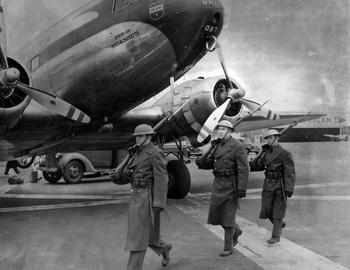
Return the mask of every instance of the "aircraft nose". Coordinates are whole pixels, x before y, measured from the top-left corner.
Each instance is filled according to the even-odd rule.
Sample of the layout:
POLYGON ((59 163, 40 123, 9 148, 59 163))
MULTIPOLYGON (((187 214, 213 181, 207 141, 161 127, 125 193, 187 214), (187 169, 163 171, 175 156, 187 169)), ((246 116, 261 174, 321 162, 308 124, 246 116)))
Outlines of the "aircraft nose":
POLYGON ((212 36, 218 36, 220 33, 223 25, 224 13, 223 7, 220 0, 201 0, 202 5, 206 12, 206 19, 202 32, 205 37, 212 36))

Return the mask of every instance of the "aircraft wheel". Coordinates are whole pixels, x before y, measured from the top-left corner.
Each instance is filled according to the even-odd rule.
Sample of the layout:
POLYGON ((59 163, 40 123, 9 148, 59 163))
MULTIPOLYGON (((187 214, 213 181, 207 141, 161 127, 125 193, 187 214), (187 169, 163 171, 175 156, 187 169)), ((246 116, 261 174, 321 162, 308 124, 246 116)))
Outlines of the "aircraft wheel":
POLYGON ((60 172, 47 172, 43 171, 43 176, 45 180, 52 184, 55 184, 56 183, 61 179, 62 175, 60 172))
POLYGON ((170 160, 167 164, 167 169, 169 177, 168 192, 168 198, 175 199, 181 199, 185 197, 188 193, 190 189, 191 183, 191 177, 188 169, 181 161, 177 160, 170 160))
POLYGON ((69 184, 75 184, 80 182, 82 178, 84 173, 84 169, 82 163, 78 161, 74 160, 72 161, 71 161, 64 167, 63 172, 63 177, 66 183, 69 184))
POLYGON ((34 157, 20 158, 19 158, 15 161, 17 161, 17 166, 20 168, 25 169, 30 167, 33 163, 35 159, 35 155, 34 157))

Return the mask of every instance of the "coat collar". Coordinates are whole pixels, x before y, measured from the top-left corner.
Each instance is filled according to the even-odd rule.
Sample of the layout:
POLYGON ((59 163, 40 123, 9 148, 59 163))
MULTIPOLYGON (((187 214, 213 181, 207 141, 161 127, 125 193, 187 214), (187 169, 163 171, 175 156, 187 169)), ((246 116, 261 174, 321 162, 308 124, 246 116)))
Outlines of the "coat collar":
POLYGON ((265 165, 267 165, 273 161, 277 158, 279 157, 283 150, 281 146, 279 145, 272 147, 273 150, 271 154, 270 152, 267 156, 266 154, 265 161, 265 165))
POLYGON ((226 141, 224 146, 217 146, 217 148, 214 154, 214 157, 215 159, 219 157, 232 150, 235 146, 237 142, 233 137, 231 137, 226 141))
POLYGON ((138 155, 134 157, 134 159, 129 167, 133 167, 148 159, 152 154, 155 150, 156 152, 156 147, 151 143, 142 148, 142 150, 138 155))

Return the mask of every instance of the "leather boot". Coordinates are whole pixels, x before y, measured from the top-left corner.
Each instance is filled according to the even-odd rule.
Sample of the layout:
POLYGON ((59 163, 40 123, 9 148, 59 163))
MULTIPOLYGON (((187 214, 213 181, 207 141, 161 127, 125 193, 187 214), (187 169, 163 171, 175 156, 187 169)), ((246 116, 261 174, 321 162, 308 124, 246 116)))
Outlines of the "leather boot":
POLYGON ((274 244, 280 241, 280 237, 274 237, 274 236, 270 238, 267 242, 270 244, 274 244))
POLYGON ((164 266, 164 267, 168 265, 170 261, 170 252, 172 248, 172 246, 169 242, 169 244, 167 244, 164 248, 162 252, 162 266, 164 266))
POLYGON ((238 225, 235 227, 235 231, 233 237, 233 242, 232 244, 234 248, 236 246, 238 242, 238 238, 242 235, 243 231, 240 229, 238 225))
POLYGON ((224 241, 224 250, 220 254, 221 257, 225 257, 233 254, 233 246, 232 248, 233 239, 234 227, 224 227, 225 232, 224 241))
POLYGON ((280 241, 280 237, 282 228, 282 219, 273 219, 273 225, 272 236, 268 241, 269 244, 274 244, 280 241))

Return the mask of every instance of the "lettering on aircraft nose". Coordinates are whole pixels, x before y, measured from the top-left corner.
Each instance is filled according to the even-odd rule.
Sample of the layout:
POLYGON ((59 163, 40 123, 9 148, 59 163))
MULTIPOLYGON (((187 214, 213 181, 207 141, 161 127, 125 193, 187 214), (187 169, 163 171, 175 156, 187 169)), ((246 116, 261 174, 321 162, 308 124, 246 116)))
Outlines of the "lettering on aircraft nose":
POLYGON ((164 0, 149 0, 149 15, 152 20, 159 20, 162 16, 163 18, 164 12, 164 0))
POLYGON ((124 36, 126 32, 125 33, 121 33, 115 36, 116 41, 110 46, 113 48, 117 47, 126 42, 140 35, 138 31, 136 31, 132 33, 124 37, 124 36), (122 39, 119 39, 120 38, 122 39))

